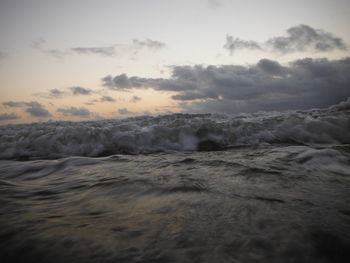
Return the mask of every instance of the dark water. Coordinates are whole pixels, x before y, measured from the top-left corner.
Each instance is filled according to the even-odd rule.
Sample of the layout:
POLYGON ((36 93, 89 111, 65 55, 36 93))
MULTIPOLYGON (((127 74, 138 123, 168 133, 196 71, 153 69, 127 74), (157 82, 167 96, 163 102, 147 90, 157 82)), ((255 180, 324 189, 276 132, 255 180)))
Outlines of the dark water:
POLYGON ((115 155, 97 158, 87 157, 70 157, 53 160, 34 160, 26 161, 0 160, 0 262, 277 262, 350 262, 350 149, 348 144, 315 146, 267 145, 239 147, 221 151, 154 153, 146 155, 115 155))

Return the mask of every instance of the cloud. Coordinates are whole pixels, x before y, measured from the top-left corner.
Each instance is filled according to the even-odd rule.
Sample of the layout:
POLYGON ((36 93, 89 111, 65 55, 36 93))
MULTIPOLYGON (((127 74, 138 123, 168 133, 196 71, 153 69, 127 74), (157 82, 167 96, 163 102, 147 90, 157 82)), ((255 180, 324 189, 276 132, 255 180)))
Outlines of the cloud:
POLYGON ((9 102, 5 102, 1 103, 5 106, 10 107, 23 107, 27 105, 27 102, 19 102, 7 101, 9 102))
POLYGON ((135 96, 133 96, 130 100, 130 102, 136 103, 137 102, 141 100, 141 97, 135 96))
POLYGON ((121 108, 117 110, 118 113, 122 115, 129 115, 134 113, 127 110, 129 109, 125 108, 121 108))
POLYGON ((327 107, 337 103, 350 96, 350 74, 350 58, 336 60, 303 58, 282 66, 278 61, 263 59, 255 64, 247 66, 233 65, 211 66, 173 66, 172 75, 170 79, 158 79, 134 77, 128 77, 124 75, 119 75, 114 78, 109 76, 108 80, 114 89, 128 89, 151 88, 155 90, 170 90, 177 93, 171 98, 178 101, 185 111, 200 112, 224 112, 228 113, 249 112, 261 110, 275 110, 304 109, 316 107, 327 107))
POLYGON ((81 47, 71 48, 70 50, 73 52, 80 54, 97 54, 107 56, 112 56, 116 54, 116 50, 114 45, 110 46, 104 47, 81 47))
POLYGON ((101 102, 114 102, 117 101, 113 98, 109 96, 102 96, 100 99, 101 102))
POLYGON ((38 38, 38 39, 33 40, 31 44, 30 43, 30 47, 33 47, 31 48, 42 50, 46 43, 46 40, 42 38, 38 38))
POLYGON ((61 97, 66 94, 65 92, 55 88, 56 89, 53 89, 49 90, 49 92, 48 96, 51 98, 57 98, 61 97))
POLYGON ((40 38, 33 41, 32 42, 30 46, 35 49, 37 49, 42 51, 48 54, 60 59, 68 55, 73 53, 82 54, 97 54, 107 56, 111 56, 115 55, 115 51, 116 45, 109 46, 105 47, 76 47, 68 49, 63 50, 53 49, 46 49, 46 40, 42 38, 40 38))
POLYGON ((284 67, 282 66, 276 61, 271 60, 267 59, 262 59, 257 63, 257 67, 267 74, 277 76, 281 76, 287 73, 289 71, 284 67))
POLYGON ((26 107, 25 112, 26 112, 35 117, 51 117, 52 115, 45 109, 43 105, 35 101, 29 102, 17 102, 9 101, 7 102, 3 102, 3 105, 9 107, 26 107))
POLYGON ((132 45, 128 45, 116 44, 110 46, 102 47, 79 47, 71 48, 69 51, 80 54, 96 54, 106 56, 115 56, 121 48, 124 54, 126 50, 130 50, 134 55, 139 49, 146 48, 155 51, 159 50, 165 47, 166 46, 163 42, 146 38, 145 40, 141 40, 135 39, 132 41, 132 45))
POLYGON ((224 46, 230 53, 232 55, 234 51, 241 49, 258 50, 268 51, 270 50, 284 54, 288 53, 308 51, 319 52, 324 52, 336 50, 346 50, 347 46, 341 38, 337 37, 332 34, 321 29, 315 29, 307 25, 302 24, 289 28, 286 32, 286 36, 281 36, 273 37, 262 43, 251 40, 244 40, 228 35, 226 38, 226 42, 224 46))
POLYGON ((68 55, 68 53, 69 52, 55 49, 49 49, 51 50, 46 50, 45 52, 50 55, 58 59, 61 59, 68 55))
POLYGON ((235 38, 231 36, 227 35, 226 38, 226 42, 224 46, 225 49, 229 50, 231 55, 233 54, 235 50, 240 49, 260 50, 262 49, 259 43, 255 41, 251 41, 242 40, 238 38, 235 38))
POLYGON ((48 91, 49 92, 37 93, 33 94, 34 96, 43 97, 41 98, 57 99, 68 96, 86 95, 90 95, 95 92, 94 91, 90 89, 81 87, 79 86, 75 86, 73 87, 69 87, 64 90, 59 89, 55 88, 48 91))
POLYGON ((134 47, 139 48, 148 48, 154 50, 158 50, 164 48, 166 46, 165 43, 147 38, 148 39, 142 40, 134 39, 133 42, 134 47))
POLYGON ((133 39, 132 43, 126 44, 120 44, 116 43, 108 46, 82 47, 74 47, 62 50, 56 49, 44 49, 45 40, 41 39, 32 42, 31 46, 36 49, 38 49, 56 58, 61 59, 66 56, 74 54, 87 55, 99 55, 107 57, 112 57, 118 55, 128 54, 131 55, 136 55, 140 49, 148 49, 153 51, 157 51, 164 48, 167 45, 163 42, 147 38, 144 40, 133 39))
POLYGON ((222 6, 222 2, 218 0, 208 0, 208 2, 209 6, 213 8, 217 8, 221 6, 222 6))
MULTIPOLYGON (((175 95, 174 94, 171 98, 175 100, 190 101, 198 99, 205 99, 209 97, 205 94, 203 94, 196 92, 182 92, 182 93, 175 95)), ((217 97, 216 93, 213 97, 213 98, 217 98, 217 97)))
POLYGON ((45 109, 40 105, 35 105, 37 106, 32 106, 27 108, 25 111, 31 115, 35 117, 52 117, 52 115, 45 109))
POLYGON ((57 109, 57 112, 59 112, 66 116, 72 116, 86 118, 86 117, 90 117, 92 113, 87 109, 82 107, 81 108, 71 107, 69 108, 61 108, 57 109))
POLYGON ((348 97, 346 101, 343 101, 338 104, 334 105, 330 107, 333 110, 339 110, 337 111, 341 110, 339 111, 346 110, 350 110, 350 97, 348 97))
POLYGON ((21 117, 13 113, 9 114, 5 114, 7 113, 3 114, 0 114, 0 121, 9 120, 13 120, 18 119, 21 117))
POLYGON ((67 88, 70 89, 72 91, 73 95, 90 95, 92 92, 92 90, 78 86, 74 87, 67 88))
POLYGON ((87 102, 83 103, 86 105, 95 105, 96 102, 100 102, 99 101, 98 99, 95 99, 91 100, 87 102))
POLYGON ((121 74, 114 77, 110 76, 110 75, 102 78, 102 85, 107 87, 113 90, 126 91, 131 89, 140 88, 153 88, 157 90, 171 91, 175 91, 192 90, 198 88, 193 81, 177 77, 175 74, 173 79, 151 78, 143 78, 135 76, 129 77, 125 74, 121 74))
POLYGON ((308 49, 321 52, 335 50, 333 49, 345 50, 346 46, 342 39, 337 37, 330 33, 319 29, 315 29, 307 25, 301 25, 292 27, 287 30, 287 36, 280 36, 272 38, 267 41, 267 45, 271 46, 273 49, 283 53, 295 52, 300 51, 304 51, 308 49))

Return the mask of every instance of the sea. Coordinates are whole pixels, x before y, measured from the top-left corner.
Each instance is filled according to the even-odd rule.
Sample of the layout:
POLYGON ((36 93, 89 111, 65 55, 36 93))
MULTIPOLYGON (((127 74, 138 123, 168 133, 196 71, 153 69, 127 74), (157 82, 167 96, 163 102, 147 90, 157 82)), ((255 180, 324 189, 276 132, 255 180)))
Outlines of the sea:
POLYGON ((228 262, 241 263, 267 262, 271 263, 350 262, 350 99, 326 109, 299 110, 279 112, 263 112, 231 115, 219 114, 173 114, 158 116, 144 116, 121 119, 76 122, 58 121, 0 126, 0 262, 118 262, 190 262, 228 262))

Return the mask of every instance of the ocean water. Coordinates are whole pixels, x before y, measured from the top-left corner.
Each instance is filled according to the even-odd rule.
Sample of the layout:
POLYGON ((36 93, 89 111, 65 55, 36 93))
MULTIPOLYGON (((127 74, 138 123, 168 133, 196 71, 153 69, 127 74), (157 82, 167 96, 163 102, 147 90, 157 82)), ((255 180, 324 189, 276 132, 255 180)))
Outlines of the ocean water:
POLYGON ((348 262, 350 255, 350 101, 329 108, 300 111, 259 113, 230 116, 214 114, 177 114, 155 117, 146 116, 119 120, 106 120, 86 122, 54 122, 0 126, 0 262, 277 262, 348 262))

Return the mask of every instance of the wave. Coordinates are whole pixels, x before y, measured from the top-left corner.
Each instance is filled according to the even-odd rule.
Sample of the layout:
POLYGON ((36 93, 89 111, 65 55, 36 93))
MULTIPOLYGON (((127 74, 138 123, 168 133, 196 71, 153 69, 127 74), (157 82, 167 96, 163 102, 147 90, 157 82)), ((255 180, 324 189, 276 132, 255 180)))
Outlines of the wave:
POLYGON ((62 121, 0 126, 0 159, 59 158, 70 156, 105 156, 115 154, 139 154, 159 152, 217 150, 240 146, 268 144, 306 145, 327 144, 350 144, 350 98, 346 101, 326 109, 316 109, 301 111, 277 112, 263 112, 230 116, 218 114, 174 114, 154 117, 148 116, 135 117, 120 120, 116 119, 94 121, 72 122, 62 121))

